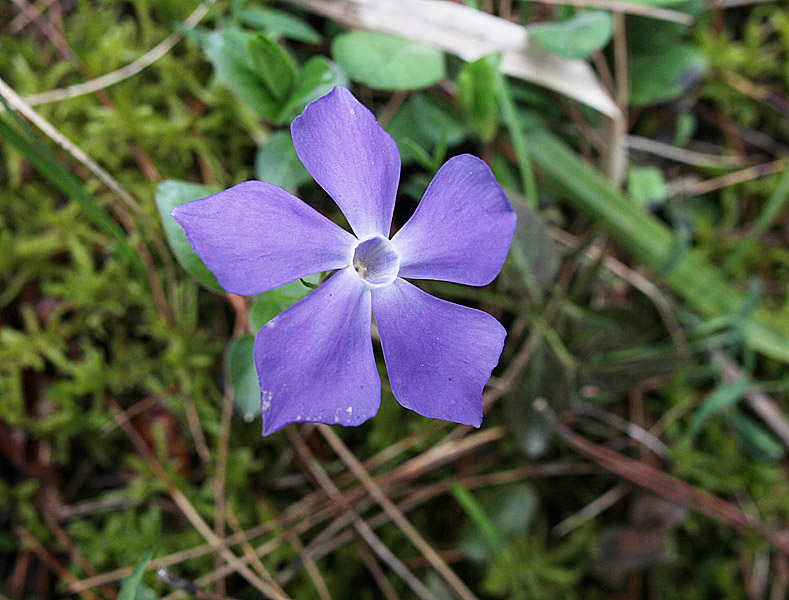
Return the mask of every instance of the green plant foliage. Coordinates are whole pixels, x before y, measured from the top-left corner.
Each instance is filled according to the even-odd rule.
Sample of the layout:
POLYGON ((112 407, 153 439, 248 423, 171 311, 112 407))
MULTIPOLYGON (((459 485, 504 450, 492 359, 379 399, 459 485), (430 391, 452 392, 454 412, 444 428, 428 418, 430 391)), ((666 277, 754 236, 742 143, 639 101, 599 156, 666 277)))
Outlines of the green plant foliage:
POLYGON ((351 32, 337 37, 333 40, 332 51, 334 59, 346 70, 352 79, 374 88, 385 90, 415 90, 431 86, 445 77, 445 64, 442 52, 428 45, 385 34, 369 32, 351 32))
POLYGON ((703 401, 696 412, 690 426, 689 431, 690 435, 697 434, 706 421, 713 415, 735 405, 741 398, 749 386, 749 382, 745 380, 740 380, 730 384, 722 385, 711 392, 703 401))
POLYGON ((522 535, 515 539, 507 550, 494 557, 487 566, 484 587, 487 592, 493 596, 515 600, 545 600, 579 598, 578 583, 582 576, 583 568, 580 560, 585 553, 589 535, 586 531, 577 532, 567 541, 557 544, 551 543, 549 547, 546 531, 542 527, 532 535, 522 535))
POLYGON ((323 40, 323 36, 305 20, 287 12, 268 7, 252 6, 239 9, 236 16, 246 24, 264 30, 271 39, 282 37, 307 43, 319 43, 323 40))
POLYGON ((281 47, 263 35, 259 35, 250 37, 247 43, 247 51, 250 63, 255 66, 255 70, 267 91, 271 94, 278 106, 287 98, 293 88, 297 73, 296 65, 288 55, 283 51, 281 47))
POLYGON ((633 166, 628 170, 627 179, 627 186, 628 194, 635 203, 647 207, 655 207, 665 202, 668 196, 668 189, 665 179, 661 170, 656 167, 642 166, 633 166))
POLYGON ((153 557, 153 553, 149 552, 144 556, 136 566, 133 572, 123 583, 118 596, 118 600, 139 600, 144 597, 145 592, 143 592, 144 586, 141 586, 142 578, 148 565, 153 557))
POLYGON ((250 326, 253 331, 257 331, 278 314, 288 308, 293 304, 310 293, 320 280, 320 274, 308 276, 300 280, 294 281, 255 297, 249 309, 250 326))
POLYGON ((255 175, 256 179, 270 183, 291 191, 295 190, 300 185, 311 180, 311 177, 302 164, 296 153, 290 133, 286 130, 281 130, 273 133, 266 142, 258 151, 255 158, 255 175))
POLYGON ((262 52, 258 55, 264 59, 264 63, 256 63, 252 50, 257 47, 255 40, 261 39, 254 34, 239 30, 214 31, 206 35, 203 44, 206 55, 213 65, 219 81, 230 89, 246 104, 262 117, 275 121, 281 109, 274 92, 282 91, 278 84, 274 91, 268 87, 268 82, 276 81, 266 76, 270 71, 285 73, 292 72, 293 68, 292 64, 281 51, 267 56, 262 52))
MULTIPOLYGON (((570 192, 566 199, 595 215, 619 242, 646 264, 659 270, 665 266, 674 246, 673 234, 666 226, 646 212, 629 203, 601 177, 581 161, 550 133, 542 131, 534 131, 531 136, 532 142, 531 150, 537 163, 551 175, 557 183, 570 192)), ((744 316, 741 312, 746 303, 745 297, 732 289, 715 269, 696 253, 687 252, 680 261, 674 263, 665 279, 667 283, 706 316, 736 320, 728 323, 736 323, 752 347, 784 362, 789 362, 789 346, 786 335, 789 330, 789 324, 778 315, 763 308, 755 310, 753 315, 744 316)))
POLYGON ((261 395, 256 372, 253 354, 254 344, 254 337, 250 335, 244 335, 233 339, 227 344, 224 361, 225 375, 233 391, 234 406, 247 422, 251 422, 260 414, 261 404, 261 395))
POLYGON ((698 49, 690 45, 679 45, 666 48, 660 55, 645 53, 634 57, 631 66, 631 105, 638 106, 659 103, 678 98, 692 85, 698 82, 705 74, 707 67, 707 61, 698 49))
POLYGON ((426 152, 443 143, 450 147, 454 147, 466 138, 466 128, 457 110, 443 102, 422 94, 413 94, 405 101, 392 120, 387 130, 397 143, 404 162, 412 162, 415 157, 412 151, 408 149, 409 141, 426 152))
POLYGON ((313 57, 299 70, 292 58, 280 47, 266 36, 237 29, 229 29, 208 33, 203 40, 204 51, 214 67, 218 80, 236 94, 238 98, 261 117, 276 124, 281 124, 311 101, 323 95, 336 85, 343 85, 345 78, 331 63, 322 57, 313 57))
POLYGON ((463 108, 472 127, 483 142, 489 142, 494 136, 498 128, 499 118, 498 100, 497 95, 499 88, 498 78, 500 77, 499 68, 501 61, 501 53, 485 56, 464 66, 457 77, 458 93, 458 101, 463 108))
POLYGON ((529 531, 539 504, 539 497, 531 486, 523 484, 515 484, 491 490, 481 496, 480 501, 459 485, 453 488, 453 494, 469 515, 470 521, 461 538, 461 549, 464 555, 471 560, 480 563, 488 561, 498 554, 504 553, 519 538, 529 531))
MULTIPOLYGON (((201 586, 198 596, 220 593, 216 554, 182 509, 187 501, 210 529, 219 525, 221 479, 229 549, 242 560, 251 548, 292 599, 319 596, 287 529, 310 551, 332 598, 385 596, 365 556, 379 563, 397 598, 419 597, 356 533, 347 512, 326 497, 312 468, 320 466, 391 553, 441 600, 459 597, 372 500, 314 426, 261 438, 253 334, 265 323, 311 292, 321 274, 242 301, 229 302, 171 217, 172 207, 255 177, 289 189, 343 227, 343 215, 298 162, 287 127, 306 104, 338 85, 348 85, 396 139, 403 159, 393 232, 407 222, 436 170, 451 156, 471 152, 488 162, 520 217, 510 256, 496 281, 479 288, 429 281, 415 282, 433 295, 493 314, 507 329, 506 345, 486 393, 485 419, 479 431, 424 418, 400 407, 390 390, 374 321, 372 341, 383 388, 379 414, 358 428, 333 428, 424 538, 479 598, 596 599, 652 595, 670 600, 746 599, 762 581, 765 599, 785 596, 778 551, 757 531, 744 531, 689 508, 673 507, 636 531, 643 492, 563 443, 532 406, 541 397, 577 435, 677 477, 744 510, 749 518, 779 533, 789 524, 787 446, 775 424, 786 418, 789 254, 785 243, 789 174, 774 163, 788 154, 789 14, 778 0, 712 9, 702 0, 637 0, 694 16, 692 26, 626 14, 627 65, 633 88, 626 133, 656 142, 650 150, 630 147, 624 191, 608 178, 609 121, 534 84, 499 75, 497 55, 470 62, 372 32, 346 34, 374 40, 354 46, 350 70, 332 60, 329 39, 342 46, 344 24, 289 2, 242 0, 214 4, 195 28, 183 24, 198 5, 194 0, 75 1, 50 4, 30 23, 18 3, 0 3, 2 80, 23 98, 96 79, 129 65, 178 32, 183 38, 146 67, 93 93, 33 105, 36 112, 111 175, 141 208, 134 210, 21 114, 0 110, 0 569, 2 595, 18 600, 72 598, 71 583, 52 568, 56 561, 77 580, 134 572, 81 593, 125 600, 156 600, 179 592, 143 566, 151 556, 169 561, 172 574, 201 586), (223 401, 232 390, 237 398, 229 436, 222 432, 223 401), (309 462, 295 453, 286 433, 298 435, 313 454, 309 462), (692 197, 684 189, 747 168, 692 197), (626 574, 620 581, 602 576, 599 566, 617 563, 626 574), (363 74, 395 80, 401 92, 392 93, 363 74), (46 561, 17 529, 22 526, 52 558, 46 561), (738 366, 737 378, 724 377, 718 356, 738 366), (143 440, 171 482, 136 444, 143 440), (757 407, 774 407, 778 422, 757 407)), ((578 8, 521 2, 509 14, 529 27, 548 18, 565 28, 577 23, 578 8)), ((244 599, 262 596, 242 575, 225 576, 223 597, 244 599)), ((468 1, 464 4, 506 17, 507 3, 468 1)), ((580 41, 568 34, 551 40, 566 50, 580 41)), ((601 56, 617 78, 613 53, 606 47, 601 56)))
POLYGON ((529 39, 545 50, 570 58, 588 58, 591 54, 607 45, 613 34, 613 19, 610 13, 601 11, 585 11, 567 20, 553 23, 544 23, 528 27, 529 39))
POLYGON ((202 284, 214 291, 219 292, 223 291, 216 278, 207 268, 200 257, 194 253, 183 229, 172 216, 173 209, 179 205, 209 196, 217 190, 210 187, 172 180, 168 180, 159 184, 156 193, 156 203, 171 250, 183 268, 202 284))

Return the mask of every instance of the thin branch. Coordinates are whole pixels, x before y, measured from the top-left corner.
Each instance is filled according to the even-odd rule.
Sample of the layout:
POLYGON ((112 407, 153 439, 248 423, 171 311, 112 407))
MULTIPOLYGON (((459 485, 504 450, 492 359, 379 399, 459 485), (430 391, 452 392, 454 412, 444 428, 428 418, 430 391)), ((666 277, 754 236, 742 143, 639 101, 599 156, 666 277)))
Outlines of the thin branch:
MULTIPOLYGON (((118 83, 135 75, 154 63, 168 53, 183 37, 182 33, 177 32, 171 34, 153 48, 131 63, 117 70, 87 81, 67 87, 30 95, 24 98, 29 105, 34 106, 63 100, 97 92, 118 83)), ((216 0, 208 0, 203 4, 199 5, 187 18, 184 23, 187 30, 195 27, 209 11, 216 0)), ((0 106, 0 111, 4 110, 0 106)))
POLYGON ((265 496, 261 496, 261 498, 271 512, 282 529, 283 535, 288 542, 296 551, 316 589, 321 600, 331 600, 331 595, 323 577, 315 562, 306 550, 304 546, 298 537, 292 530, 274 505, 265 496))
MULTIPOLYGON (((104 169, 51 124, 28 105, 4 80, 0 77, 0 93, 12 108, 20 113, 38 127, 42 132, 87 169, 119 197, 124 204, 133 212, 150 231, 155 230, 148 216, 139 204, 119 183, 111 174, 104 169)), ((145 246, 141 242, 138 249, 147 269, 148 280, 159 309, 165 319, 169 322, 174 321, 171 312, 167 304, 163 289, 153 268, 153 261, 145 246)), ((127 229, 131 226, 129 222, 124 222, 127 229)))
MULTIPOLYGON (((35 538, 23 527, 17 526, 15 529, 15 533, 48 568, 68 583, 72 583, 76 581, 76 577, 46 550, 40 542, 35 538)), ((80 595, 86 600, 101 600, 97 595, 90 590, 81 590, 80 595)))
POLYGON ((330 427, 325 425, 317 425, 318 429, 346 465, 358 478, 370 494, 381 506, 432 566, 436 569, 455 592, 465 600, 476 600, 476 596, 471 591, 416 529, 372 478, 359 461, 330 427))
POLYGON ((630 490, 630 486, 624 483, 620 482, 603 494, 577 512, 569 516, 553 527, 553 533, 560 537, 565 536, 582 525, 600 514, 621 500, 630 490))
MULTIPOLYGON (((751 386, 743 393, 747 404, 777 436, 788 449, 789 447, 789 422, 776 403, 757 387, 751 386)), ((727 357, 721 352, 715 352, 714 356, 723 363, 723 369, 724 381, 729 383, 740 380, 744 376, 742 370, 737 363, 727 357)))
MULTIPOLYGON (((225 489, 229 440, 231 421, 234 402, 234 393, 230 385, 226 382, 223 397, 223 405, 217 454, 216 473, 214 479, 214 501, 215 505, 214 522, 214 532, 218 538, 224 537, 224 532, 226 505, 225 489)), ((216 588, 218 592, 225 593, 225 584, 224 579, 218 579, 216 588)), ((214 568, 218 568, 222 565, 217 561, 214 568)))
POLYGON ((242 561, 230 550, 205 522, 185 495, 173 482, 157 458, 137 432, 124 417, 117 403, 110 399, 109 405, 116 417, 120 419, 120 424, 138 452, 143 456, 155 475, 166 487, 172 499, 187 519, 211 546, 251 584, 267 597, 277 600, 290 600, 288 596, 277 590, 276 586, 262 580, 242 561))
POLYGON ((303 440, 294 432, 289 427, 286 431, 293 446, 321 487, 341 506, 353 515, 353 526, 370 547, 394 572, 398 574, 414 593, 423 599, 437 600, 434 596, 391 551, 378 537, 370 526, 345 502, 341 492, 334 484, 314 458, 303 440))
POLYGON ((680 187, 676 190, 675 195, 681 195, 689 197, 705 194, 720 189, 776 173, 786 169, 789 162, 785 159, 779 159, 774 161, 748 167, 744 169, 723 175, 719 177, 680 187))
POLYGON ((669 501, 695 510, 737 529, 748 529, 756 531, 783 553, 789 556, 789 530, 773 530, 744 513, 739 507, 708 492, 701 490, 678 478, 605 447, 595 444, 576 434, 556 415, 545 400, 540 398, 534 402, 535 409, 545 418, 555 432, 578 453, 618 476, 644 488, 669 501))
MULTIPOLYGON (((19 33, 23 29, 38 16, 42 15, 43 11, 47 9, 56 0, 40 0, 28 9, 22 7, 20 12, 10 23, 7 30, 13 34, 19 33)), ((4 109, 0 108, 0 112, 4 109)))
POLYGON ((661 440, 645 429, 636 424, 604 410, 592 404, 578 401, 572 404, 572 410, 579 413, 595 418, 619 430, 648 448, 656 455, 664 459, 669 458, 669 452, 668 448, 661 440))
POLYGON ((723 168, 742 167, 748 165, 743 159, 733 156, 722 156, 690 150, 648 138, 634 135, 629 135, 626 140, 627 145, 630 149, 647 153, 681 163, 704 168, 723 168))
POLYGON ((683 12, 642 4, 620 0, 532 0, 543 4, 560 5, 570 5, 597 9, 601 9, 641 16, 649 17, 657 20, 661 20, 678 23, 685 25, 691 25, 694 21, 694 16, 683 12))
POLYGON ((399 597, 375 558, 364 545, 358 544, 358 552, 362 560, 381 591, 386 600, 399 600, 399 597))

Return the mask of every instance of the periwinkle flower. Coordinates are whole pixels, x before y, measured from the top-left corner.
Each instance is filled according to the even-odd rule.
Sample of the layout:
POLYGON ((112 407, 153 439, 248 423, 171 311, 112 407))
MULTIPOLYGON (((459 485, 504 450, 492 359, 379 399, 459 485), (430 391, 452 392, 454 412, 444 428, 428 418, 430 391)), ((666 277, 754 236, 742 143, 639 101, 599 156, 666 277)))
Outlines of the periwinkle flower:
POLYGON ((390 240, 389 235, 400 172, 400 157, 395 143, 371 114, 347 89, 337 88, 309 105, 292 124, 292 137, 298 156, 315 180, 338 204, 354 233, 349 233, 283 189, 264 182, 248 181, 203 199, 178 206, 173 212, 195 250, 225 290, 242 295, 258 294, 319 271, 336 271, 325 283, 265 325, 257 335, 253 352, 260 384, 264 435, 297 421, 357 425, 377 414, 381 392, 371 338, 371 313, 375 315, 392 392, 401 405, 425 416, 479 426, 483 417, 481 393, 499 359, 507 333, 500 323, 485 312, 438 299, 405 280, 432 279, 478 286, 489 284, 503 267, 517 219, 509 201, 484 161, 470 155, 455 156, 438 171, 412 217, 390 240))

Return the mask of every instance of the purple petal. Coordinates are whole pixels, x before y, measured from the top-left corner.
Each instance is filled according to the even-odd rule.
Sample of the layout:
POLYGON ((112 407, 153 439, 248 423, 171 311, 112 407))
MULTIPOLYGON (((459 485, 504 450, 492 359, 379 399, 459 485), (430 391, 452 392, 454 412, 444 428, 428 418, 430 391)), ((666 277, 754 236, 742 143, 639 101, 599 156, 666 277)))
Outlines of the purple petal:
POLYGON ((184 229, 193 249, 203 260, 225 290, 241 295, 250 295, 264 292, 304 276, 348 266, 356 241, 353 236, 288 192, 271 184, 255 181, 248 181, 206 198, 180 205, 174 209, 173 216, 184 229))
POLYGON ((378 234, 388 237, 400 172, 400 156, 395 142, 378 123, 373 114, 346 89, 335 87, 330 93, 309 104, 301 115, 294 120, 291 128, 294 145, 300 160, 319 185, 334 199, 346 217, 352 229, 360 239, 373 234, 378 234))
POLYGON ((482 391, 499 359, 507 332, 496 319, 484 312, 445 301, 434 297, 402 279, 397 279, 392 285, 372 291, 373 309, 380 336, 392 391, 400 404, 424 416, 457 422, 478 427, 483 417, 482 391))
POLYGON ((501 269, 508 252, 516 224, 516 216, 510 202, 487 165, 479 158, 469 155, 460 155, 446 162, 435 176, 412 217, 392 239, 401 256, 400 276, 407 278, 444 280, 471 285, 485 285, 491 282, 501 269))
POLYGON ((371 338, 371 296, 369 290, 351 267, 336 273, 320 287, 266 324, 257 334, 254 353, 261 393, 261 404, 263 419, 263 434, 267 435, 293 422, 316 422, 329 424, 358 425, 377 413, 380 403, 380 381, 375 362, 371 338))

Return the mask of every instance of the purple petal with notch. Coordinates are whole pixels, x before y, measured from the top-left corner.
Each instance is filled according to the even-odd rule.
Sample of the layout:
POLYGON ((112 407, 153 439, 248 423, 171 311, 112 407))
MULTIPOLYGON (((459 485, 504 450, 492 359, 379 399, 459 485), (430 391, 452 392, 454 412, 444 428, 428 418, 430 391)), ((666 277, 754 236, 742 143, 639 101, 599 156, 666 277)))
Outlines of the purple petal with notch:
POLYGON ((255 340, 254 356, 261 390, 261 404, 263 419, 263 434, 267 435, 293 422, 312 422, 355 426, 375 415, 379 409, 381 392, 379 376, 376 367, 371 339, 371 296, 369 290, 351 267, 336 272, 327 282, 273 319, 260 330, 255 340))
POLYGON ((442 419, 479 427, 483 418, 482 391, 499 359, 507 332, 495 318, 481 311, 442 300, 430 295, 402 279, 397 279, 392 285, 372 291, 372 303, 393 394, 401 405, 427 417, 442 419))
POLYGON ((374 115, 345 88, 335 87, 331 92, 309 104, 301 115, 294 120, 291 129, 295 149, 301 161, 316 181, 338 204, 359 239, 375 234, 389 236, 401 165, 399 152, 393 139, 377 122, 374 115))
POLYGON ((240 295, 250 295, 265 292, 304 276, 347 266, 356 241, 352 235, 285 190, 267 183, 256 181, 248 181, 203 199, 180 205, 173 210, 173 216, 184 229, 193 249, 203 260, 225 290, 240 295))
POLYGON ((470 285, 486 285, 496 277, 506 258, 515 229, 517 218, 509 200, 487 165, 479 158, 467 154, 454 157, 442 166, 432 181, 412 217, 391 240, 401 255, 400 276, 406 278, 443 280, 470 285))

